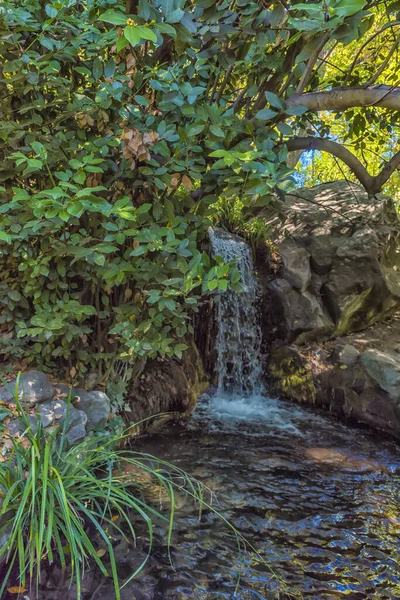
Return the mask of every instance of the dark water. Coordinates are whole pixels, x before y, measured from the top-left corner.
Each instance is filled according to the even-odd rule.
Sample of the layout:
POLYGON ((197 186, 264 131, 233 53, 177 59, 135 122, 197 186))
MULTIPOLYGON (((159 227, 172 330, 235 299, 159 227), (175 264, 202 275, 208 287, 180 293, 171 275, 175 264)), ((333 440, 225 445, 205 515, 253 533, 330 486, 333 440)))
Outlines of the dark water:
POLYGON ((254 398, 230 402, 216 399, 207 407, 207 400, 187 425, 167 429, 165 433, 142 440, 139 448, 177 464, 204 482, 214 493, 214 506, 249 540, 269 566, 265 565, 253 552, 239 556, 232 536, 220 520, 208 511, 199 523, 189 501, 178 512, 172 551, 174 569, 158 570, 157 598, 238 599, 290 598, 400 599, 400 516, 399 503, 400 481, 400 456, 395 443, 369 431, 348 426, 329 418, 281 401, 254 398), (241 571, 240 589, 235 596, 235 583, 241 571))
MULTIPOLYGON (((285 402, 260 398, 232 401, 205 397, 196 413, 185 424, 169 425, 162 432, 140 439, 134 447, 174 463, 202 481, 213 492, 213 506, 244 535, 256 551, 238 552, 234 535, 218 516, 206 509, 200 521, 192 500, 179 496, 171 549, 172 567, 168 557, 165 529, 157 525, 155 531, 154 557, 140 577, 122 589, 122 600, 239 600, 311 598, 318 600, 338 599, 400 599, 400 517, 399 502, 400 480, 400 458, 398 447, 393 441, 364 429, 348 426, 322 415, 285 402), (240 576, 240 588, 235 591, 240 576)), ((68 590, 68 579, 56 565, 44 572, 39 596, 40 600, 72 600, 75 596, 75 586, 68 590)), ((91 567, 84 579, 82 600, 114 600, 113 585, 91 567)), ((121 542, 116 550, 120 574, 129 577, 145 555, 121 542)), ((145 542, 139 531, 139 543, 145 551, 145 542)), ((29 592, 23 598, 37 598, 29 592)), ((162 498, 164 511, 169 503, 162 498)))

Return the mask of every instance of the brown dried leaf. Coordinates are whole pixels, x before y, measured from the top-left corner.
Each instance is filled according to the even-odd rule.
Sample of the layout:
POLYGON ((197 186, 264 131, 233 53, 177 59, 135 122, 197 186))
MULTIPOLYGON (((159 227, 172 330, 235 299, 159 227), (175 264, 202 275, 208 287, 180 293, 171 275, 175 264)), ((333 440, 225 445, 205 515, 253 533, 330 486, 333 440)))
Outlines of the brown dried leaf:
POLYGON ((98 550, 97 551, 96 553, 99 558, 103 557, 106 553, 106 549, 102 548, 98 550))
POLYGON ((77 371, 75 367, 73 367, 71 368, 69 373, 72 378, 74 378, 76 375, 77 371))
POLYGON ((11 594, 19 594, 23 593, 27 591, 27 588, 24 586, 11 586, 13 587, 7 588, 7 591, 11 594))
POLYGON ((131 289, 127 288, 125 291, 124 295, 126 300, 129 300, 132 296, 133 293, 131 289))
POLYGON ((189 177, 186 175, 184 175, 182 179, 182 184, 187 190, 191 190, 193 186, 191 181, 189 177))

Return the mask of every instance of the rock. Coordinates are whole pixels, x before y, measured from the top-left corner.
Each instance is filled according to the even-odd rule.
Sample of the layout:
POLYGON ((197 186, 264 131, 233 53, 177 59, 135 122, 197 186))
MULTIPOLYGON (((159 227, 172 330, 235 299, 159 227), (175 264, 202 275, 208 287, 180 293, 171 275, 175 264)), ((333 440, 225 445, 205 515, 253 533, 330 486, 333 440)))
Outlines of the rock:
POLYGON ((282 278, 289 282, 292 286, 302 292, 307 289, 311 279, 310 256, 306 249, 291 239, 288 238, 278 245, 278 251, 283 263, 282 274, 282 278))
POLYGON ((311 256, 310 263, 313 272, 314 272, 318 275, 324 275, 330 272, 334 258, 341 241, 340 236, 323 236, 312 236, 306 240, 306 247, 311 256))
POLYGON ((77 411, 82 414, 80 417, 81 421, 76 423, 72 427, 68 429, 66 436, 69 445, 72 446, 78 444, 84 440, 86 436, 85 420, 86 416, 82 411, 77 411))
POLYGON ((74 389, 73 391, 75 399, 74 400, 74 406, 85 413, 87 417, 87 423, 86 427, 87 431, 93 430, 95 427, 104 426, 107 422, 110 414, 111 408, 110 400, 104 392, 100 391, 94 391, 88 392, 82 389, 74 389))
POLYGON ((186 342, 189 347, 183 353, 182 359, 170 358, 149 360, 139 378, 132 383, 125 402, 131 407, 125 410, 124 415, 130 424, 142 423, 135 429, 135 433, 141 430, 150 428, 155 429, 170 419, 190 414, 195 409, 197 397, 207 389, 208 383, 200 355, 192 340, 188 338, 186 342), (143 420, 151 416, 163 414, 162 418, 143 420))
POLYGON ((297 401, 319 406, 344 417, 364 423, 400 438, 400 315, 386 322, 377 324, 359 334, 353 334, 336 342, 308 343, 304 346, 294 344, 271 349, 269 358, 268 371, 270 377, 270 392, 297 401))
POLYGON ((377 382, 381 389, 387 392, 396 399, 400 399, 400 357, 393 355, 374 349, 369 349, 361 356, 361 362, 369 376, 377 382))
POLYGON ((302 293, 297 291, 284 279, 276 279, 266 286, 273 297, 274 303, 280 304, 275 310, 282 310, 284 316, 285 332, 284 334, 286 343, 290 343, 296 341, 296 343, 303 343, 309 339, 320 339, 328 337, 335 327, 329 316, 324 313, 322 306, 316 297, 307 292, 302 293))
POLYGON ((339 359, 342 365, 351 366, 355 364, 360 356, 360 352, 353 346, 347 343, 339 352, 339 359))
MULTIPOLYGON (((33 406, 39 403, 48 401, 54 396, 55 390, 44 373, 37 371, 27 371, 29 372, 22 373, 19 380, 18 391, 19 398, 23 405, 27 407, 33 406)), ((4 386, 0 388, 0 400, 9 403, 14 401, 15 390, 16 386, 16 378, 8 384, 12 392, 11 392, 4 386)))
MULTIPOLYGON (((311 294, 320 306, 320 312, 331 319, 335 325, 328 335, 336 337, 362 330, 394 314, 400 307, 400 257, 396 235, 399 229, 399 221, 393 202, 379 194, 372 204, 362 187, 346 182, 334 182, 328 184, 296 190, 286 196, 279 217, 273 216, 269 223, 272 230, 272 240, 282 251, 283 269, 275 277, 282 278, 290 284, 295 291, 311 294), (305 250, 311 257, 306 260, 305 250)), ((276 318, 262 316, 262 322, 270 325, 270 329, 277 332, 278 340, 281 332, 290 331, 294 325, 291 321, 280 326, 281 311, 278 305, 276 318)), ((310 305, 315 306, 315 302, 300 300, 297 304, 296 322, 306 321, 308 316, 300 317, 299 310, 310 310, 310 305)), ((320 327, 315 327, 315 338, 309 327, 307 336, 303 336, 303 342, 321 338, 320 327)), ((260 283, 264 290, 270 280, 271 268, 258 271, 268 278, 260 283)), ((282 336, 281 342, 293 341, 298 338, 282 336)), ((270 343, 272 335, 268 332, 265 337, 270 343)), ((261 261, 262 253, 260 249, 257 264, 261 261)), ((271 252, 270 264, 274 263, 274 256, 271 252)), ((292 295, 290 301, 292 306, 296 297, 292 295)), ((263 304, 266 308, 269 303, 263 299, 263 304)))

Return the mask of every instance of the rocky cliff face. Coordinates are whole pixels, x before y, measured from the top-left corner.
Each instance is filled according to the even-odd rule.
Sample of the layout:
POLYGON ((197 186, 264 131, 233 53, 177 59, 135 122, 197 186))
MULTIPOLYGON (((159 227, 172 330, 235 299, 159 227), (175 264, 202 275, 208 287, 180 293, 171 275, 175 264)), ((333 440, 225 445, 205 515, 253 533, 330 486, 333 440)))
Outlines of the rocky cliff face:
POLYGON ((361 330, 388 317, 400 308, 400 257, 397 240, 398 230, 398 220, 390 201, 382 196, 371 200, 360 186, 343 182, 335 182, 308 189, 301 189, 286 197, 286 203, 279 218, 271 222, 278 251, 281 258, 281 268, 277 278, 267 284, 266 291, 266 307, 271 302, 279 314, 279 337, 286 342, 301 344, 318 339, 326 339, 361 330))
POLYGON ((372 199, 357 185, 344 182, 336 182, 309 189, 298 190, 289 196, 280 216, 271 222, 280 263, 276 276, 263 284, 263 322, 269 322, 268 338, 274 332, 267 368, 272 388, 276 393, 299 401, 317 404, 335 412, 376 426, 400 437, 400 323, 393 315, 400 309, 400 266, 398 217, 391 202, 383 196, 372 199))

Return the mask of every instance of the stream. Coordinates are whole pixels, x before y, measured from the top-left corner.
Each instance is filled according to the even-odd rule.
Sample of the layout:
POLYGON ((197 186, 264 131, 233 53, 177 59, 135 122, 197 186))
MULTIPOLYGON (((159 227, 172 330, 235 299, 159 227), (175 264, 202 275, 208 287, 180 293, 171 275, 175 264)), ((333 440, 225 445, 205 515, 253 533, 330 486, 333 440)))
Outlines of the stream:
POLYGON ((210 511, 206 511, 200 522, 191 502, 186 500, 177 512, 172 548, 173 569, 168 566, 166 547, 158 557, 166 568, 158 568, 155 598, 221 600, 235 599, 310 598, 325 600, 336 598, 385 600, 400 598, 399 505, 400 477, 400 458, 397 445, 392 441, 361 427, 351 427, 325 415, 283 401, 259 397, 230 399, 203 396, 196 412, 187 424, 167 428, 162 435, 149 436, 140 441, 140 449, 174 463, 202 481, 214 494, 214 507, 238 529, 259 553, 259 557, 249 549, 247 553, 239 554, 233 537, 224 522, 210 511), (235 594, 238 573, 241 573, 239 591, 235 594))

